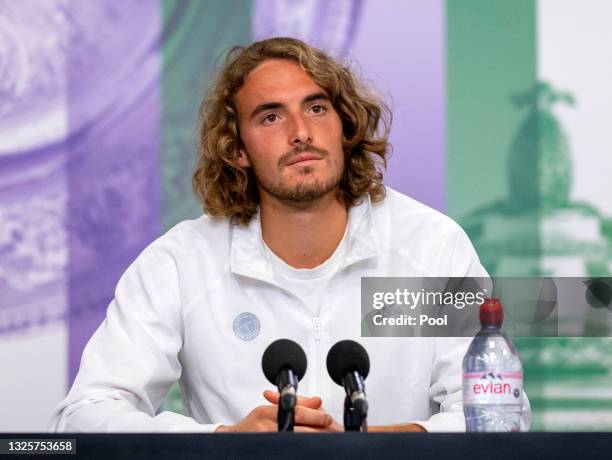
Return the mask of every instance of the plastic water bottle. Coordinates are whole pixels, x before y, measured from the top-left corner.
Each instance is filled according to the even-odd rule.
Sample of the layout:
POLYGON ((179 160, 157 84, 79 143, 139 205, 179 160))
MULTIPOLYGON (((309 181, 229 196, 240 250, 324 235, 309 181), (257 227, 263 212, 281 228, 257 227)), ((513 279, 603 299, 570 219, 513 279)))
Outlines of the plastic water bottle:
POLYGON ((499 299, 486 299, 480 307, 480 321, 482 327, 472 342, 463 360, 463 400, 467 432, 501 432, 520 431, 520 426, 522 405, 523 373, 521 361, 512 342, 504 333, 501 328, 503 320, 503 309, 499 299))

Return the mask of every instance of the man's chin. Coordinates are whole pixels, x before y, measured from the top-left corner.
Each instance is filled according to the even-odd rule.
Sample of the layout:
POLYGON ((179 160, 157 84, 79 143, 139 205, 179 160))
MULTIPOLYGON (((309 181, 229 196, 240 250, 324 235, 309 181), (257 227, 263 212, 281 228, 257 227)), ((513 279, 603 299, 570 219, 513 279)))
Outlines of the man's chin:
POLYGON ((318 200, 332 193, 335 193, 337 189, 337 184, 324 183, 314 180, 310 180, 306 181, 301 181, 295 184, 287 185, 280 187, 269 187, 266 190, 270 195, 282 201, 301 203, 307 203, 318 200))
POLYGON ((313 186, 309 187, 300 187, 290 191, 289 193, 285 194, 286 199, 290 201, 307 203, 308 202, 319 200, 333 191, 322 187, 313 186))

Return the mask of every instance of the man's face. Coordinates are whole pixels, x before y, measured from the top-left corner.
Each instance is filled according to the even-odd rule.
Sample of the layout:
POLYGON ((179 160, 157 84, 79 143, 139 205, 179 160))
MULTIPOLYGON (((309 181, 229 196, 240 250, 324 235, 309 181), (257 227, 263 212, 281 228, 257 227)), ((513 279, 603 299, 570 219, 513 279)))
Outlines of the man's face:
POLYGON ((270 59, 262 63, 251 72, 236 96, 240 134, 244 147, 239 152, 237 161, 240 167, 253 167, 261 195, 266 194, 285 202, 303 203, 315 200, 337 189, 344 171, 344 162, 342 144, 342 121, 333 107, 325 90, 315 83, 308 74, 293 61, 280 59, 270 59))

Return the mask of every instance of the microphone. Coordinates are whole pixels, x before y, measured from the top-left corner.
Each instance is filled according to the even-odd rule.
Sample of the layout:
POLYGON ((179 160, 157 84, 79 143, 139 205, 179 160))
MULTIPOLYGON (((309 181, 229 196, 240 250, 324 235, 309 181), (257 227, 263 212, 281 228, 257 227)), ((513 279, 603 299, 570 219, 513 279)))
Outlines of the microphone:
POLYGON ((296 405, 297 399, 297 388, 299 380, 304 376, 307 366, 307 358, 302 348, 296 342, 286 339, 279 339, 270 344, 265 351, 262 358, 262 367, 264 375, 272 384, 276 385, 280 394, 279 407, 286 411, 293 411, 296 405))
POLYGON ((327 366, 328 372, 333 381, 337 384, 344 387, 347 397, 345 404, 345 425, 347 425, 347 417, 353 429, 366 423, 364 423, 367 416, 368 406, 365 389, 365 380, 368 375, 370 366, 369 358, 365 349, 357 342, 350 340, 345 340, 336 343, 330 350, 327 357, 327 366), (355 427, 355 422, 346 411, 351 411, 353 408, 358 418, 363 423, 359 423, 355 427))

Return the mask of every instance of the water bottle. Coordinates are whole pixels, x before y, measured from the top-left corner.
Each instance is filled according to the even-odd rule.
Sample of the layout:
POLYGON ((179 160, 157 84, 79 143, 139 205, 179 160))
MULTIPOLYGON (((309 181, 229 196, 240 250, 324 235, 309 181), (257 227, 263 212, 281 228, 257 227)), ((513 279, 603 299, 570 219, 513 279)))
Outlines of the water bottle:
POLYGON ((523 373, 521 361, 512 342, 504 333, 501 328, 503 320, 503 309, 499 299, 485 299, 480 308, 481 329, 475 337, 468 349, 463 361, 463 393, 464 413, 467 432, 507 432, 520 430, 522 403, 523 373))

